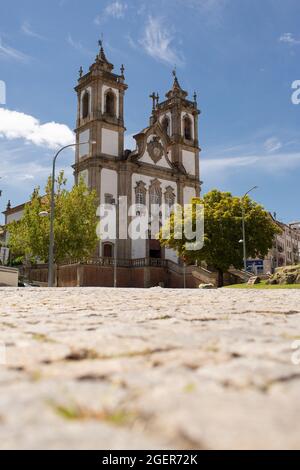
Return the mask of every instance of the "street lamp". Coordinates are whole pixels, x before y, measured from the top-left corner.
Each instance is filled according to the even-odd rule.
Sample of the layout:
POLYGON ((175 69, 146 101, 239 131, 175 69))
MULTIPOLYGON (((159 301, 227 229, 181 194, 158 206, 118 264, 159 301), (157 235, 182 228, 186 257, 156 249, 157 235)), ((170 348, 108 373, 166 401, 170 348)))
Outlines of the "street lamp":
POLYGON ((187 260, 185 256, 183 258, 183 286, 185 290, 186 288, 186 284, 187 286, 186 280, 186 276, 187 260))
MULTIPOLYGON (((53 267, 54 259, 54 219, 55 213, 54 215, 55 209, 55 179, 56 163, 57 159, 61 152, 68 148, 77 147, 88 144, 94 144, 97 142, 91 141, 87 141, 89 142, 76 143, 65 146, 60 149, 56 154, 53 159, 53 163, 51 185, 51 193, 50 216, 50 225, 49 248, 48 273, 48 287, 53 287, 53 277, 54 265, 53 267)), ((46 214, 41 213, 41 216, 46 216, 46 214)))
POLYGON ((243 238, 240 242, 244 243, 243 244, 243 254, 244 264, 245 278, 245 282, 247 282, 247 256, 246 237, 245 218, 245 209, 244 202, 246 197, 253 191, 259 188, 257 187, 259 186, 255 186, 245 193, 241 200, 242 204, 242 224, 243 238))
POLYGON ((115 199, 112 199, 111 203, 116 209, 116 236, 114 250, 114 288, 117 288, 117 273, 118 253, 118 239, 119 235, 118 233, 119 213, 119 198, 115 199))

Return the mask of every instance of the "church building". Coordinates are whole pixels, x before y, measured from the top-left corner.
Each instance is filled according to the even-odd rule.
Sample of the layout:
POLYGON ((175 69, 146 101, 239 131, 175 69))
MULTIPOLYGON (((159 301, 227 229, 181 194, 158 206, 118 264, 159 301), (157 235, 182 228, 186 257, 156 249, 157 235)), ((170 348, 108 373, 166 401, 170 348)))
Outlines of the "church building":
MULTIPOLYGON (((124 103, 127 87, 124 74, 125 70, 123 64, 118 75, 114 70, 114 66, 107 60, 102 42, 99 42, 100 51, 86 74, 81 68, 76 91, 78 99, 76 134, 77 149, 74 167, 75 181, 82 177, 89 188, 96 190, 100 204, 109 204, 123 197, 127 198, 128 207, 135 205, 150 208, 152 204, 172 206, 177 203, 181 205, 190 204, 192 197, 199 197, 201 187, 199 169, 199 160, 198 119, 200 112, 197 105, 197 97, 195 92, 192 100, 188 100, 188 93, 181 88, 175 71, 172 87, 165 95, 165 100, 160 102, 159 96, 154 93, 150 96, 153 102, 151 115, 147 126, 134 136, 137 148, 133 151, 124 149, 125 124, 124 103)), ((104 258, 117 257, 124 260, 136 260, 146 258, 158 258, 178 262, 176 253, 162 247, 156 239, 148 239, 133 240, 127 239, 101 241, 97 255, 104 258)), ((121 214, 120 221, 125 215, 131 223, 132 216, 121 214)))

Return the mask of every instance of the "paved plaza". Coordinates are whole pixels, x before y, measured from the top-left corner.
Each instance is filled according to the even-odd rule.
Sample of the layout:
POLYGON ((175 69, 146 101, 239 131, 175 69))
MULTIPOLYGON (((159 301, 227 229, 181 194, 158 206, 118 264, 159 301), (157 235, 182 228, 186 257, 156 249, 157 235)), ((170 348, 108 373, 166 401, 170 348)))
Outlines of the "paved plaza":
POLYGON ((165 290, 158 288, 148 290, 78 289, 4 289, 0 290, 0 360, 5 364, 0 365, 0 449, 265 449, 300 449, 300 359, 300 352, 295 349, 300 338, 300 291, 264 291, 224 289, 207 291, 201 290, 165 290))

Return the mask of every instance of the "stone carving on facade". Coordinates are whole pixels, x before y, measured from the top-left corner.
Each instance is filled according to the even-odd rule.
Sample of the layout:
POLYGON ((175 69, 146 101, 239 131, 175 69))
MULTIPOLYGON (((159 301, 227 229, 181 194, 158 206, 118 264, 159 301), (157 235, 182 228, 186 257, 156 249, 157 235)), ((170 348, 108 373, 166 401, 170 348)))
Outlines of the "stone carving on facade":
POLYGON ((176 196, 173 187, 169 186, 168 186, 165 191, 165 196, 164 194, 165 201, 164 201, 167 206, 170 207, 174 206, 174 205, 176 201, 176 196))
POLYGON ((155 136, 152 141, 147 144, 147 150, 149 154, 149 155, 155 164, 159 162, 162 158, 164 154, 164 149, 160 141, 159 137, 155 136))

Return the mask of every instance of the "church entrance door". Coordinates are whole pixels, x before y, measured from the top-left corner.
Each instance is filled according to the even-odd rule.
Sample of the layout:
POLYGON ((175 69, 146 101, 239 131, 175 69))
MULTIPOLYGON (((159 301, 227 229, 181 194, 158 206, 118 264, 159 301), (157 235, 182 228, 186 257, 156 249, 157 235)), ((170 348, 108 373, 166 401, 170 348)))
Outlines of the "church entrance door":
POLYGON ((150 240, 149 253, 149 257, 152 258, 157 259, 161 259, 162 255, 162 252, 160 242, 157 240, 150 240))

